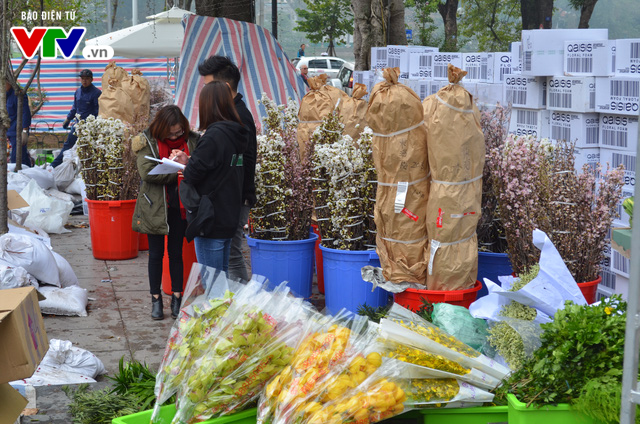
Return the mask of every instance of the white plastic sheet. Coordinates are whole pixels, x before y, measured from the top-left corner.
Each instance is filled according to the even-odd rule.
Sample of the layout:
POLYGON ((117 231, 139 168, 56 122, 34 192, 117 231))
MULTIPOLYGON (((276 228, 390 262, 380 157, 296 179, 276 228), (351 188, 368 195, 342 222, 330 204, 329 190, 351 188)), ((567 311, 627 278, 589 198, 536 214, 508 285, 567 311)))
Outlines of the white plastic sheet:
POLYGON ((0 265, 0 289, 7 289, 31 286, 39 287, 37 280, 28 274, 24 268, 5 265, 0 265))
POLYGON ((54 187, 55 184, 54 179, 54 175, 51 167, 50 170, 44 169, 40 167, 30 168, 24 169, 18 172, 34 180, 42 189, 48 189, 54 187))
POLYGON ((33 237, 26 235, 8 233, 0 236, 0 259, 15 266, 21 266, 30 274, 42 282, 48 284, 55 286, 60 287, 59 272, 52 272, 52 270, 58 271, 58 267, 54 257, 50 249, 41 241, 33 237))
POLYGON ((75 180, 76 174, 76 167, 74 162, 70 159, 68 160, 63 160, 62 164, 61 164, 54 169, 54 174, 55 184, 56 188, 60 191, 66 191, 67 187, 75 180))

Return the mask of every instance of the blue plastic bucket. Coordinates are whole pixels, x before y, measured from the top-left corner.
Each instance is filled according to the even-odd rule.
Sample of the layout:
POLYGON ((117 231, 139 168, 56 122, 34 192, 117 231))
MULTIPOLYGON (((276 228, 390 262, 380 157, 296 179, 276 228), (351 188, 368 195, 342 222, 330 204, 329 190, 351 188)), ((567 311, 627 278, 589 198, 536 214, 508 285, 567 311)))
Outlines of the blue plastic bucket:
POLYGON ((506 253, 497 253, 478 251, 478 275, 477 279, 482 283, 482 288, 478 293, 478 298, 487 295, 488 291, 484 282, 484 278, 486 278, 499 285, 501 285, 497 277, 500 276, 510 276, 513 272, 510 261, 506 253))
POLYGON ((329 248, 319 245, 322 252, 325 288, 325 304, 329 311, 334 314, 343 308, 356 313, 359 306, 365 304, 371 307, 377 307, 387 305, 390 293, 377 287, 372 293, 372 284, 363 280, 361 276, 361 268, 368 265, 380 267, 380 260, 375 250, 363 251, 349 251, 329 248))
POLYGON ((298 297, 307 298, 311 296, 314 262, 314 251, 317 235, 310 233, 310 239, 290 241, 276 241, 255 239, 248 236, 246 238, 251 251, 251 265, 252 273, 266 277, 269 281, 269 288, 273 288, 282 282, 287 280, 292 293, 298 297))

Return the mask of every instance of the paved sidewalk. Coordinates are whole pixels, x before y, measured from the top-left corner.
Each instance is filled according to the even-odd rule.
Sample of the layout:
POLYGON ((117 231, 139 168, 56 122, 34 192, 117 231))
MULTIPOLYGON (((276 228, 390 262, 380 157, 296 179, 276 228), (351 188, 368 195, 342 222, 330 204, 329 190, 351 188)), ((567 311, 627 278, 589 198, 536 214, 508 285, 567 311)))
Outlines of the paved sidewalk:
MULTIPOLYGON (((160 365, 169 332, 173 322, 170 315, 170 296, 164 296, 165 320, 155 321, 150 318, 151 308, 151 297, 149 293, 147 272, 148 252, 142 251, 135 259, 119 261, 105 261, 95 259, 92 254, 88 218, 84 216, 71 216, 69 222, 73 227, 70 233, 50 236, 53 249, 67 259, 78 277, 80 286, 88 290, 89 302, 86 317, 43 316, 47 337, 71 341, 73 345, 88 350, 102 360, 109 376, 118 370, 119 359, 123 357, 127 361, 133 359, 147 363, 154 372, 160 365)), ((69 424, 74 421, 68 411, 69 400, 59 386, 36 387, 36 404, 38 414, 22 418, 22 423, 34 423, 69 424)), ((319 308, 324 306, 323 296, 317 294, 317 287, 314 283, 314 295, 312 300, 319 308)), ((92 388, 101 388, 111 384, 103 375, 92 388)), ((245 242, 245 257, 249 263, 249 251, 245 242)))

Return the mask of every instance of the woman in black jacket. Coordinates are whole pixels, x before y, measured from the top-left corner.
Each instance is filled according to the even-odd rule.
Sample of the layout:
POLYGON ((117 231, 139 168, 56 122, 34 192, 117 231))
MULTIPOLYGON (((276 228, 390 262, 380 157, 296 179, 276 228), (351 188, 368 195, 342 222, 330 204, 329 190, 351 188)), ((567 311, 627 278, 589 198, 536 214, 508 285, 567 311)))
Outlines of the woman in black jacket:
MULTIPOLYGON (((188 209, 186 218, 191 228, 187 228, 187 239, 191 233, 195 236, 195 247, 197 259, 199 263, 227 272, 231 240, 236 230, 242 203, 243 175, 243 154, 247 147, 247 130, 242 124, 234 105, 232 94, 228 85, 220 81, 212 81, 204 86, 199 98, 199 118, 201 130, 206 130, 198 142, 190 157, 180 150, 174 150, 170 158, 186 165, 183 182, 195 189, 200 197, 208 196, 213 206, 213 216, 198 216, 197 222, 206 224, 193 228, 195 224, 188 209)), ((186 207, 188 202, 183 198, 186 207)))

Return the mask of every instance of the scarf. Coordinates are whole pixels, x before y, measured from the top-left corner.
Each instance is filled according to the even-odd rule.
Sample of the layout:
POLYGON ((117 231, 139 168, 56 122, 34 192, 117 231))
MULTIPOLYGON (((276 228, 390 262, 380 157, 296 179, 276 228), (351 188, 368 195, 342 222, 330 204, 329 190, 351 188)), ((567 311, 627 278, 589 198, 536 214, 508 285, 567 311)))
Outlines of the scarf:
MULTIPOLYGON (((170 155, 172 150, 176 149, 184 151, 188 155, 190 154, 188 146, 187 139, 188 133, 186 133, 181 136, 175 140, 167 139, 158 142, 158 151, 160 158, 168 158, 170 155)), ((180 199, 179 201, 180 207, 180 211, 182 219, 186 219, 186 211, 180 199)), ((178 188, 177 192, 179 193, 179 185, 183 177, 181 171, 178 176, 178 188)), ((165 189, 166 192, 166 186, 165 189)))

